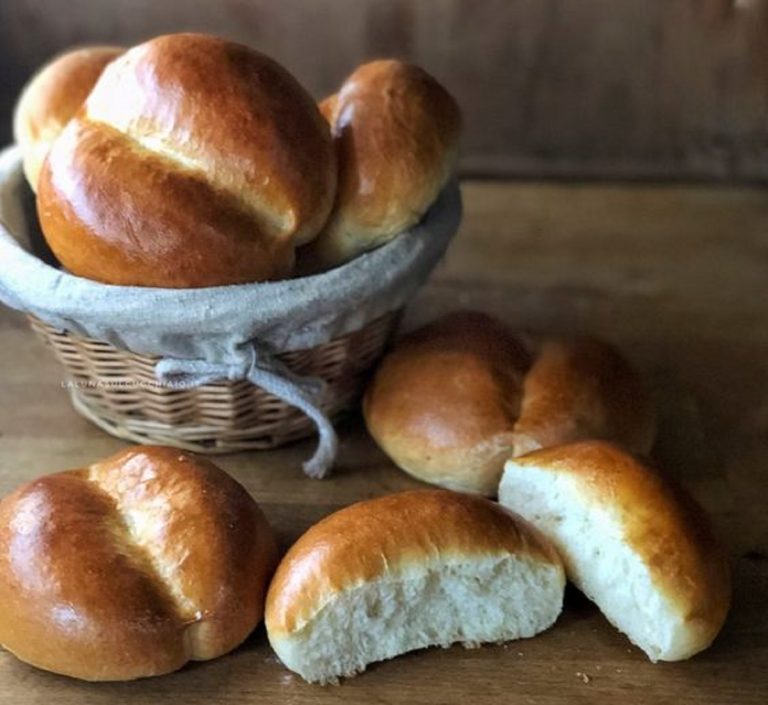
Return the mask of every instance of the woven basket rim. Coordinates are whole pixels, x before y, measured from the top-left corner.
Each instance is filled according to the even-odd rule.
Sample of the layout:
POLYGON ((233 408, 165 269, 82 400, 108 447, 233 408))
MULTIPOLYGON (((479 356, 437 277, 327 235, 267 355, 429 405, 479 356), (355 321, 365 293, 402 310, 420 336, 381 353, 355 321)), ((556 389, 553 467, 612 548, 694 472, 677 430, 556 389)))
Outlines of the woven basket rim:
MULTIPOLYGON (((180 328, 199 316, 203 309, 211 329, 225 329, 233 311, 267 297, 289 297, 304 305, 317 304, 305 291, 309 280, 322 285, 330 298, 357 269, 364 277, 389 276, 386 265, 402 252, 416 264, 419 257, 427 259, 436 254, 431 250, 439 249, 441 255, 457 230, 461 215, 461 199, 457 181, 453 179, 448 183, 421 222, 384 245, 332 270, 311 276, 278 281, 189 289, 178 289, 120 286, 100 283, 70 274, 49 265, 27 250, 4 220, 0 220, 0 261, 13 255, 14 268, 0 268, 0 299, 6 298, 14 307, 35 315, 48 322, 53 318, 69 318, 76 307, 85 307, 92 294, 99 301, 104 291, 115 297, 124 296, 132 301, 131 311, 139 312, 151 307, 158 317, 154 323, 157 327, 180 328), (58 284, 72 282, 84 287, 81 301, 55 299, 58 284), (423 235, 442 228, 444 242, 436 244, 423 235), (26 287, 30 281, 51 282, 30 291, 26 287), (236 307, 232 302, 234 289, 243 297, 236 307), (168 320, 163 319, 163 311, 182 311, 182 316, 168 314, 168 320), (54 285, 52 277, 60 280, 54 285)), ((22 178, 20 147, 12 145, 0 152, 0 175, 5 175, 0 188, 16 185, 22 178)), ((95 308, 88 308, 90 319, 110 323, 110 314, 95 308)), ((394 302, 389 311, 400 307, 403 302, 394 302)))
MULTIPOLYGON (((67 383, 67 392, 76 411, 107 433, 132 442, 170 445, 206 454, 218 454, 272 448, 315 434, 316 429, 312 421, 299 410, 247 380, 217 380, 192 388, 177 388, 154 384, 153 367, 156 358, 119 348, 106 341, 84 338, 76 333, 57 330, 34 316, 27 315, 33 330, 42 338, 61 364, 67 383)), ((310 349, 285 353, 278 357, 291 369, 324 379, 328 383, 321 404, 324 413, 331 419, 349 410, 362 392, 364 378, 381 354, 401 315, 401 310, 385 314, 359 330, 310 349)))

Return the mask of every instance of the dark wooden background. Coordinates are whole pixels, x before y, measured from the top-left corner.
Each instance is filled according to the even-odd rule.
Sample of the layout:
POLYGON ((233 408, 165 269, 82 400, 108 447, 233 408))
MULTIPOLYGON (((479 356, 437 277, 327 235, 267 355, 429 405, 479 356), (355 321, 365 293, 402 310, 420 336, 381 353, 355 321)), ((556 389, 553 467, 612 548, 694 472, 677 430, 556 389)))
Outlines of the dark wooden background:
POLYGON ((768 179, 768 25, 763 0, 334 0, 0 0, 0 139, 9 141, 11 107, 24 81, 45 58, 72 45, 91 42, 134 43, 155 34, 186 29, 213 32, 252 44, 286 64, 317 97, 329 93, 357 63, 374 56, 401 56, 423 65, 455 92, 467 115, 462 170, 472 175, 519 176, 690 178, 737 180, 768 179))

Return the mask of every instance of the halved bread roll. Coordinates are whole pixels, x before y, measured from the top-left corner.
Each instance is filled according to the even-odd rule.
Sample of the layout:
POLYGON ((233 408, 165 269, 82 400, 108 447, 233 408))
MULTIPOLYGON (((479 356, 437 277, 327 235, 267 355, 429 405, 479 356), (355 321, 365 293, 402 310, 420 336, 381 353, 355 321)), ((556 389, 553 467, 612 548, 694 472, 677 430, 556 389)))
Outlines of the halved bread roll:
POLYGON ((610 444, 592 440, 538 451, 507 461, 499 492, 500 502, 525 517, 551 539, 565 562, 568 578, 598 606, 612 624, 622 631, 654 661, 683 660, 708 647, 723 626, 730 602, 730 581, 727 561, 713 537, 703 512, 690 497, 632 456, 610 444))
POLYGON ((281 563, 268 592, 265 619, 269 641, 284 664, 310 682, 328 683, 363 671, 367 665, 417 649, 460 642, 468 646, 532 636, 552 625, 561 611, 565 579, 561 561, 547 541, 529 525, 500 506, 485 499, 439 490, 406 492, 362 502, 336 512, 309 529, 289 551, 281 563))

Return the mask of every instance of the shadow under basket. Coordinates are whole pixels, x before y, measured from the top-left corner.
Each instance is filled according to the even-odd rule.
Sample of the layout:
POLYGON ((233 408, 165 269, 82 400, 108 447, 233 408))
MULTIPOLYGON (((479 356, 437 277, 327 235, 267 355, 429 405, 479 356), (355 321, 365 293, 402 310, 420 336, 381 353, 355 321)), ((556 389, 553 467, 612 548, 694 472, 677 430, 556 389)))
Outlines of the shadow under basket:
MULTIPOLYGON (((66 371, 66 385, 75 409, 87 419, 114 436, 136 442, 168 445, 207 454, 274 448, 315 433, 316 427, 302 412, 247 381, 220 381, 189 389, 179 389, 159 384, 154 375, 154 367, 159 358, 119 349, 104 341, 85 338, 54 328, 29 315, 31 326, 53 350, 66 371)), ((383 315, 361 329, 314 348, 280 354, 277 358, 298 375, 320 377, 329 385, 322 408, 330 418, 354 406, 362 393, 368 374, 381 355, 399 320, 400 311, 383 315)))

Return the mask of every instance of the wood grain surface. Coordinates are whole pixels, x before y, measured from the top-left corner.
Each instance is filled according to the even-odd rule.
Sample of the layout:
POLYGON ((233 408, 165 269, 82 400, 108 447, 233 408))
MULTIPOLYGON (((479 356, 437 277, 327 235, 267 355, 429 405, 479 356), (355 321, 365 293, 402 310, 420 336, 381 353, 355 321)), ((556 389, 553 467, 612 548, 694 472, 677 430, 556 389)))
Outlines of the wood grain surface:
POLYGON ((374 56, 400 56, 425 66, 452 90, 465 110, 466 126, 462 166, 467 173, 491 175, 538 175, 768 179, 768 23, 765 18, 766 0, 428 0, 76 0, 1 0, 0 5, 0 142, 9 140, 11 108, 22 85, 42 62, 72 45, 92 42, 132 44, 160 33, 192 29, 220 34, 250 44, 282 61, 318 98, 332 92, 357 63, 374 56))
MULTIPOLYGON (((765 705, 768 700, 768 345, 768 300, 764 294, 768 265, 768 200, 761 190, 657 186, 562 186, 537 184, 467 183, 465 226, 444 264, 409 311, 406 327, 457 307, 476 307, 496 314, 524 329, 595 332, 617 343, 647 376, 654 389, 661 414, 661 431, 655 454, 666 472, 678 478, 705 506, 729 550, 735 578, 734 608, 714 647, 687 662, 653 665, 606 622, 595 608, 574 591, 569 593, 564 614, 553 629, 534 639, 471 650, 457 648, 420 651, 379 665, 337 687, 309 686, 282 667, 271 652, 262 627, 237 652, 212 662, 192 665, 173 675, 135 683, 86 684, 38 671, 0 652, 0 703, 11 705, 160 705, 178 703, 188 705, 377 703, 419 705, 475 704, 765 705)), ((59 368, 18 315, 2 309, 0 319, 0 495, 37 475, 91 462, 124 446, 76 416, 68 403, 59 368)), ((303 478, 299 463, 312 449, 309 441, 276 451, 221 457, 218 462, 246 486, 267 512, 284 548, 317 519, 350 502, 419 485, 392 466, 366 435, 358 417, 352 415, 340 428, 342 441, 339 465, 332 479, 317 482, 303 478)))

